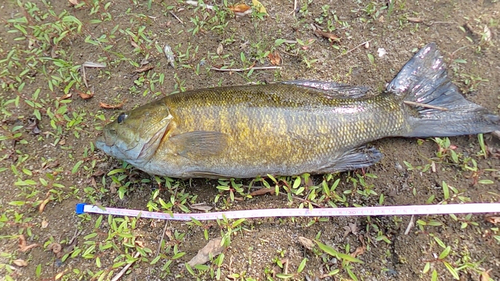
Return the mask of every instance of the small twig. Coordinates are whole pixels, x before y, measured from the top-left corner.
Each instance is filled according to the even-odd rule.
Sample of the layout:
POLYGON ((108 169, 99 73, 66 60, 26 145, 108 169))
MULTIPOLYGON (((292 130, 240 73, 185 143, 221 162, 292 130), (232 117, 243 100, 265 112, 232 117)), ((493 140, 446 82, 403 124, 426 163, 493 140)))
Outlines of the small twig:
POLYGON ((448 21, 433 21, 428 25, 439 24, 456 24, 456 22, 448 21))
POLYGON ((164 239, 164 237, 166 230, 168 222, 166 219, 165 224, 161 237, 161 239, 160 239, 157 251, 157 255, 155 256, 158 256, 160 252, 161 248, 161 245, 164 239))
POLYGON ((76 229, 74 234, 73 236, 66 245, 71 245, 82 232, 82 230, 80 230, 76 229))
POLYGON ((86 76, 85 66, 82 65, 81 69, 82 71, 82 78, 87 89, 89 87, 88 84, 86 76))
POLYGON ((455 53, 456 53, 461 50, 470 47, 468 46, 463 46, 459 48, 458 49, 451 53, 451 57, 454 58, 455 57, 455 53))
POLYGON ((446 108, 437 106, 426 104, 410 101, 403 101, 403 103, 410 105, 422 107, 431 109, 435 109, 445 111, 449 110, 446 108))
POLYGON ((407 235, 408 235, 411 229, 414 225, 414 215, 412 215, 409 223, 406 229, 404 234, 407 235))
POLYGON ((105 64, 89 62, 84 62, 81 67, 82 72, 82 76, 84 83, 87 88, 89 87, 88 84, 86 76, 86 72, 85 68, 87 67, 92 68, 103 68, 107 66, 105 64))
POLYGON ((169 11, 170 14, 182 24, 184 25, 183 21, 171 11, 169 11))
MULTIPOLYGON (((111 279, 111 281, 115 281, 119 280, 122 276, 135 261, 130 263, 129 263, 116 275, 111 279)), ((136 255, 135 253, 134 258, 138 258, 140 254, 140 252, 136 252, 136 255)))
POLYGON ((225 69, 212 67, 211 70, 213 70, 223 72, 242 72, 252 70, 265 70, 276 69, 280 69, 283 67, 275 66, 266 66, 264 67, 251 67, 240 69, 242 68, 232 69, 225 69))
POLYGON ((371 39, 367 41, 360 44, 353 48, 349 50, 345 53, 341 54, 334 58, 335 59, 337 59, 343 56, 348 54, 364 45, 372 41, 374 39, 371 39))
POLYGON ((298 0, 294 0, 294 6, 293 11, 289 14, 294 14, 294 16, 297 12, 298 4, 298 0))

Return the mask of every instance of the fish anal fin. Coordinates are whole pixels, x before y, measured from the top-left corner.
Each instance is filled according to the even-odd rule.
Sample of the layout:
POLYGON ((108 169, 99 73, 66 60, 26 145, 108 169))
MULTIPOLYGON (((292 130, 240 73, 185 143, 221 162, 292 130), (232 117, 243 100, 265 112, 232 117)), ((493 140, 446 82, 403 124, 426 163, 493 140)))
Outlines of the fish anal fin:
POLYGON ((381 152, 376 149, 371 147, 362 146, 350 150, 346 152, 339 158, 334 162, 320 169, 317 173, 332 173, 353 170, 370 166, 380 161, 383 156, 381 152))
POLYGON ((228 177, 228 176, 220 174, 214 172, 204 171, 192 171, 194 172, 190 172, 186 173, 185 177, 188 178, 199 178, 218 179, 227 179, 228 177))
POLYGON ((227 146, 228 136, 224 133, 212 131, 192 131, 176 135, 171 137, 169 141, 174 145, 176 150, 181 156, 194 160, 202 158, 220 155, 220 154, 227 146))
POLYGON ((291 81, 285 81, 280 83, 284 84, 293 85, 308 88, 316 89, 321 91, 321 93, 331 98, 358 98, 365 97, 369 91, 369 87, 359 86, 354 86, 333 82, 329 82, 314 80, 293 80, 291 81))

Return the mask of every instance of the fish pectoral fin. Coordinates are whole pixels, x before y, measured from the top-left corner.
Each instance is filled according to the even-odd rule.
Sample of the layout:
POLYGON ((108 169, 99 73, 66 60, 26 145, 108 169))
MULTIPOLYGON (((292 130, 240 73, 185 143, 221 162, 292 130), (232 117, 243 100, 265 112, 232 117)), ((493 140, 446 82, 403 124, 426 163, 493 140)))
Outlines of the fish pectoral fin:
POLYGON ((170 140, 174 146, 176 152, 180 155, 187 158, 195 160, 201 158, 219 155, 227 146, 228 136, 224 133, 212 131, 193 131, 191 132, 183 133, 170 138, 170 140))
POLYGON ((332 82, 328 82, 313 80, 293 80, 291 81, 285 81, 280 83, 284 84, 293 85, 302 87, 311 88, 318 90, 321 90, 321 94, 325 95, 330 98, 360 98, 366 96, 369 90, 369 87, 359 86, 354 86, 332 82))
POLYGON ((380 161, 383 156, 381 152, 374 148, 370 147, 363 146, 361 147, 355 148, 346 152, 340 157, 339 157, 335 163, 332 163, 320 169, 317 173, 332 173, 345 171, 368 167, 380 161))

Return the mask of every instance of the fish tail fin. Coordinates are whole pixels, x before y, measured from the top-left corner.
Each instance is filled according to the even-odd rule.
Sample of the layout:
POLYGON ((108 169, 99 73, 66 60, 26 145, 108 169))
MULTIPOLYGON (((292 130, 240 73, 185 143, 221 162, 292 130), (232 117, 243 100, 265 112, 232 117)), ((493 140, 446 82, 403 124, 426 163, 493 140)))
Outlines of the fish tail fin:
POLYGON ((438 50, 435 43, 430 43, 420 50, 401 70, 391 83, 387 86, 387 91, 401 97, 404 109, 408 117, 406 130, 401 136, 412 137, 451 136, 484 133, 500 130, 500 117, 489 112, 484 108, 465 99, 457 88, 448 77, 446 67, 438 50))

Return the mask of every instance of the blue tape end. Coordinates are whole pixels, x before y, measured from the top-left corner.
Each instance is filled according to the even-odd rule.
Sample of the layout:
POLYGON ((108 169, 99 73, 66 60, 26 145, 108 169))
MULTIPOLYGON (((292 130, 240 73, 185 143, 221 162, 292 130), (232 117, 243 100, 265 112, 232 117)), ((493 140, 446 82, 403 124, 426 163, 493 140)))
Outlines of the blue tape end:
POLYGON ((84 212, 84 206, 88 204, 85 203, 80 203, 76 204, 76 214, 83 214, 84 212))

